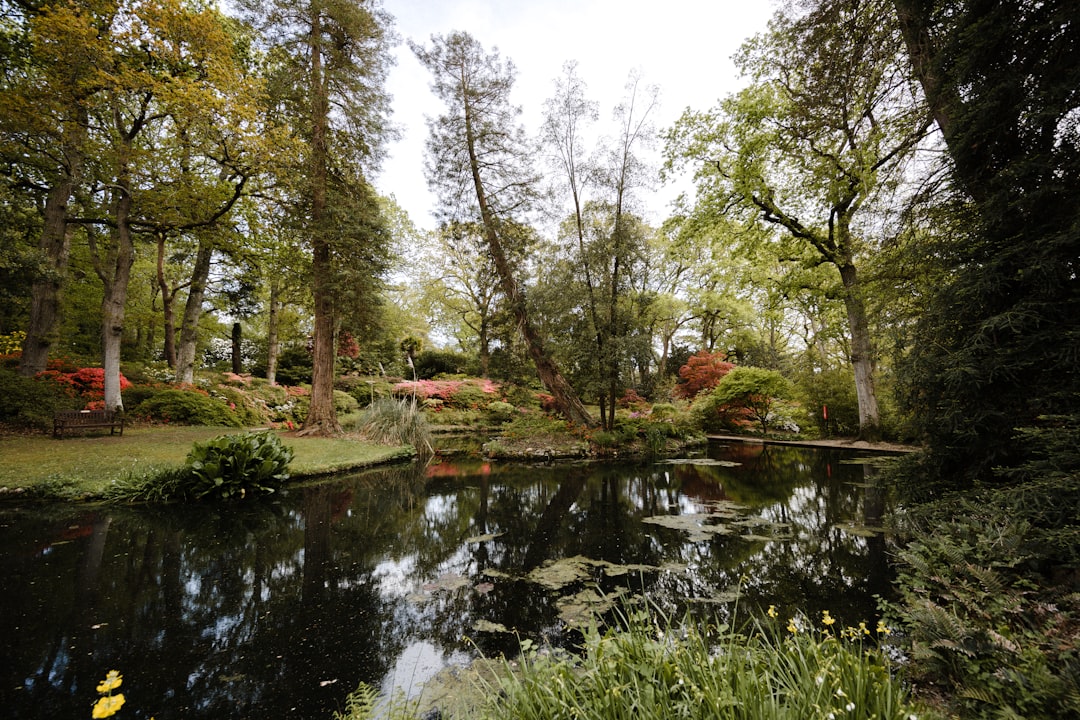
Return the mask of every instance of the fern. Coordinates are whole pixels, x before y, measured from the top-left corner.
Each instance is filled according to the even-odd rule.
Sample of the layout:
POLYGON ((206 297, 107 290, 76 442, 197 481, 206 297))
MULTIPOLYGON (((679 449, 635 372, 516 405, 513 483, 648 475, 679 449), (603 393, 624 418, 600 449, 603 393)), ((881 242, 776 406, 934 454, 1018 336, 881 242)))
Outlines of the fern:
POLYGON ((378 694, 374 688, 362 681, 356 689, 347 696, 344 714, 337 712, 333 713, 333 720, 374 720, 378 694))

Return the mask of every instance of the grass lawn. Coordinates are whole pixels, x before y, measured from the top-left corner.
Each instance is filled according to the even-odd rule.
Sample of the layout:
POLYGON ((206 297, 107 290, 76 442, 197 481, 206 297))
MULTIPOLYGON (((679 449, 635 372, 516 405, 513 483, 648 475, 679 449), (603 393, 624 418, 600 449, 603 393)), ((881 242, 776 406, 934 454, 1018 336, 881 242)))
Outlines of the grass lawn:
MULTIPOLYGON (((0 436, 0 489, 12 490, 23 489, 39 494, 67 498, 94 497, 115 481, 143 475, 150 471, 182 464, 194 443, 222 435, 244 432, 235 428, 178 426, 126 427, 122 437, 97 434, 68 437, 58 440, 47 435, 29 436, 0 436)), ((289 468, 294 479, 360 468, 411 456, 412 450, 408 448, 369 445, 354 439, 299 438, 283 434, 282 441, 294 450, 294 459, 289 468)))

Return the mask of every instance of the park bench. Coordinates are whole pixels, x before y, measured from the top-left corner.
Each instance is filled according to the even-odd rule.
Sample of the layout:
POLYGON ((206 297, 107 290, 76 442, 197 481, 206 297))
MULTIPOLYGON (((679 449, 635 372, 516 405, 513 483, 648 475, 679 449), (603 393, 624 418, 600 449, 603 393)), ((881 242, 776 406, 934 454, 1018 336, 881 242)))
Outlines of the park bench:
POLYGON ((53 436, 60 439, 65 431, 79 431, 90 428, 101 428, 108 427, 112 436, 118 429, 121 436, 123 434, 124 420, 123 414, 106 410, 84 410, 80 411, 60 411, 55 413, 53 436))

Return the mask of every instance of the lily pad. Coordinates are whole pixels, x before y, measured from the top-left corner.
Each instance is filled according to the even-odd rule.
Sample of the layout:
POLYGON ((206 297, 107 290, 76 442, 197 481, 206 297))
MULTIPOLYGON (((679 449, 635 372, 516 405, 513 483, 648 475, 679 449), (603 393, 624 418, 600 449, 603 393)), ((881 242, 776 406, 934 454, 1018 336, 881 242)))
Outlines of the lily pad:
POLYGON ((548 563, 534 569, 526 576, 527 580, 537 583, 549 589, 558 590, 571 584, 591 578, 595 568, 603 566, 607 563, 580 556, 575 556, 548 563))
POLYGON ((491 541, 503 535, 505 533, 501 533, 485 534, 466 538, 465 542, 468 544, 479 544, 491 541))
POLYGON ((614 592, 603 595, 591 588, 587 588, 573 595, 561 598, 557 601, 560 617, 569 626, 579 627, 585 624, 595 615, 604 613, 612 608, 620 597, 628 592, 625 588, 621 588, 614 592))
POLYGON ((471 585, 468 579, 456 573, 448 573, 441 576, 432 582, 424 584, 422 589, 426 592, 432 593, 442 591, 452 592, 471 585))
POLYGON ((726 590, 716 592, 709 596, 705 597, 690 598, 690 602, 702 604, 729 604, 738 601, 741 593, 737 590, 726 590))
POLYGON ((884 534, 884 528, 860 525, 853 523, 842 523, 835 526, 846 534, 853 535, 859 537, 875 537, 884 534))
POLYGON ((686 532, 692 542, 706 541, 715 536, 732 534, 733 530, 728 525, 707 523, 715 516, 711 514, 685 514, 683 515, 665 515, 643 518, 642 522, 686 532))
POLYGON ((729 461, 706 458, 675 458, 660 461, 656 464, 678 465, 713 466, 718 467, 739 467, 741 463, 729 461))
POLYGON ((498 633, 510 633, 511 631, 501 624, 492 622, 485 619, 480 619, 473 624, 472 629, 477 632, 498 633))

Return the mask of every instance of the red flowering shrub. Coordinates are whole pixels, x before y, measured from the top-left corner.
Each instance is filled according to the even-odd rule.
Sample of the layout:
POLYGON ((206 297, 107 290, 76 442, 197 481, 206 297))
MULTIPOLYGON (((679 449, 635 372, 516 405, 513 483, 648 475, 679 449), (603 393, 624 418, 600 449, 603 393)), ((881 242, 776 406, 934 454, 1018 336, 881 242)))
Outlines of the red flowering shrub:
MULTIPOLYGON (((36 375, 36 379, 53 382, 63 388, 70 397, 81 397, 89 400, 104 400, 104 368, 80 368, 73 371, 66 372, 53 369, 48 369, 36 375)), ((120 379, 120 387, 122 391, 131 387, 131 383, 121 374, 120 379)))
POLYGON ((688 359, 688 363, 680 368, 679 373, 682 382, 675 386, 673 393, 678 397, 689 399, 693 398, 703 391, 713 389, 730 370, 735 367, 733 363, 726 361, 723 353, 717 352, 711 353, 704 351, 700 351, 688 359))
POLYGON ((542 411, 549 413, 554 412, 558 409, 555 397, 552 395, 545 393, 537 393, 536 398, 540 403, 542 411))

